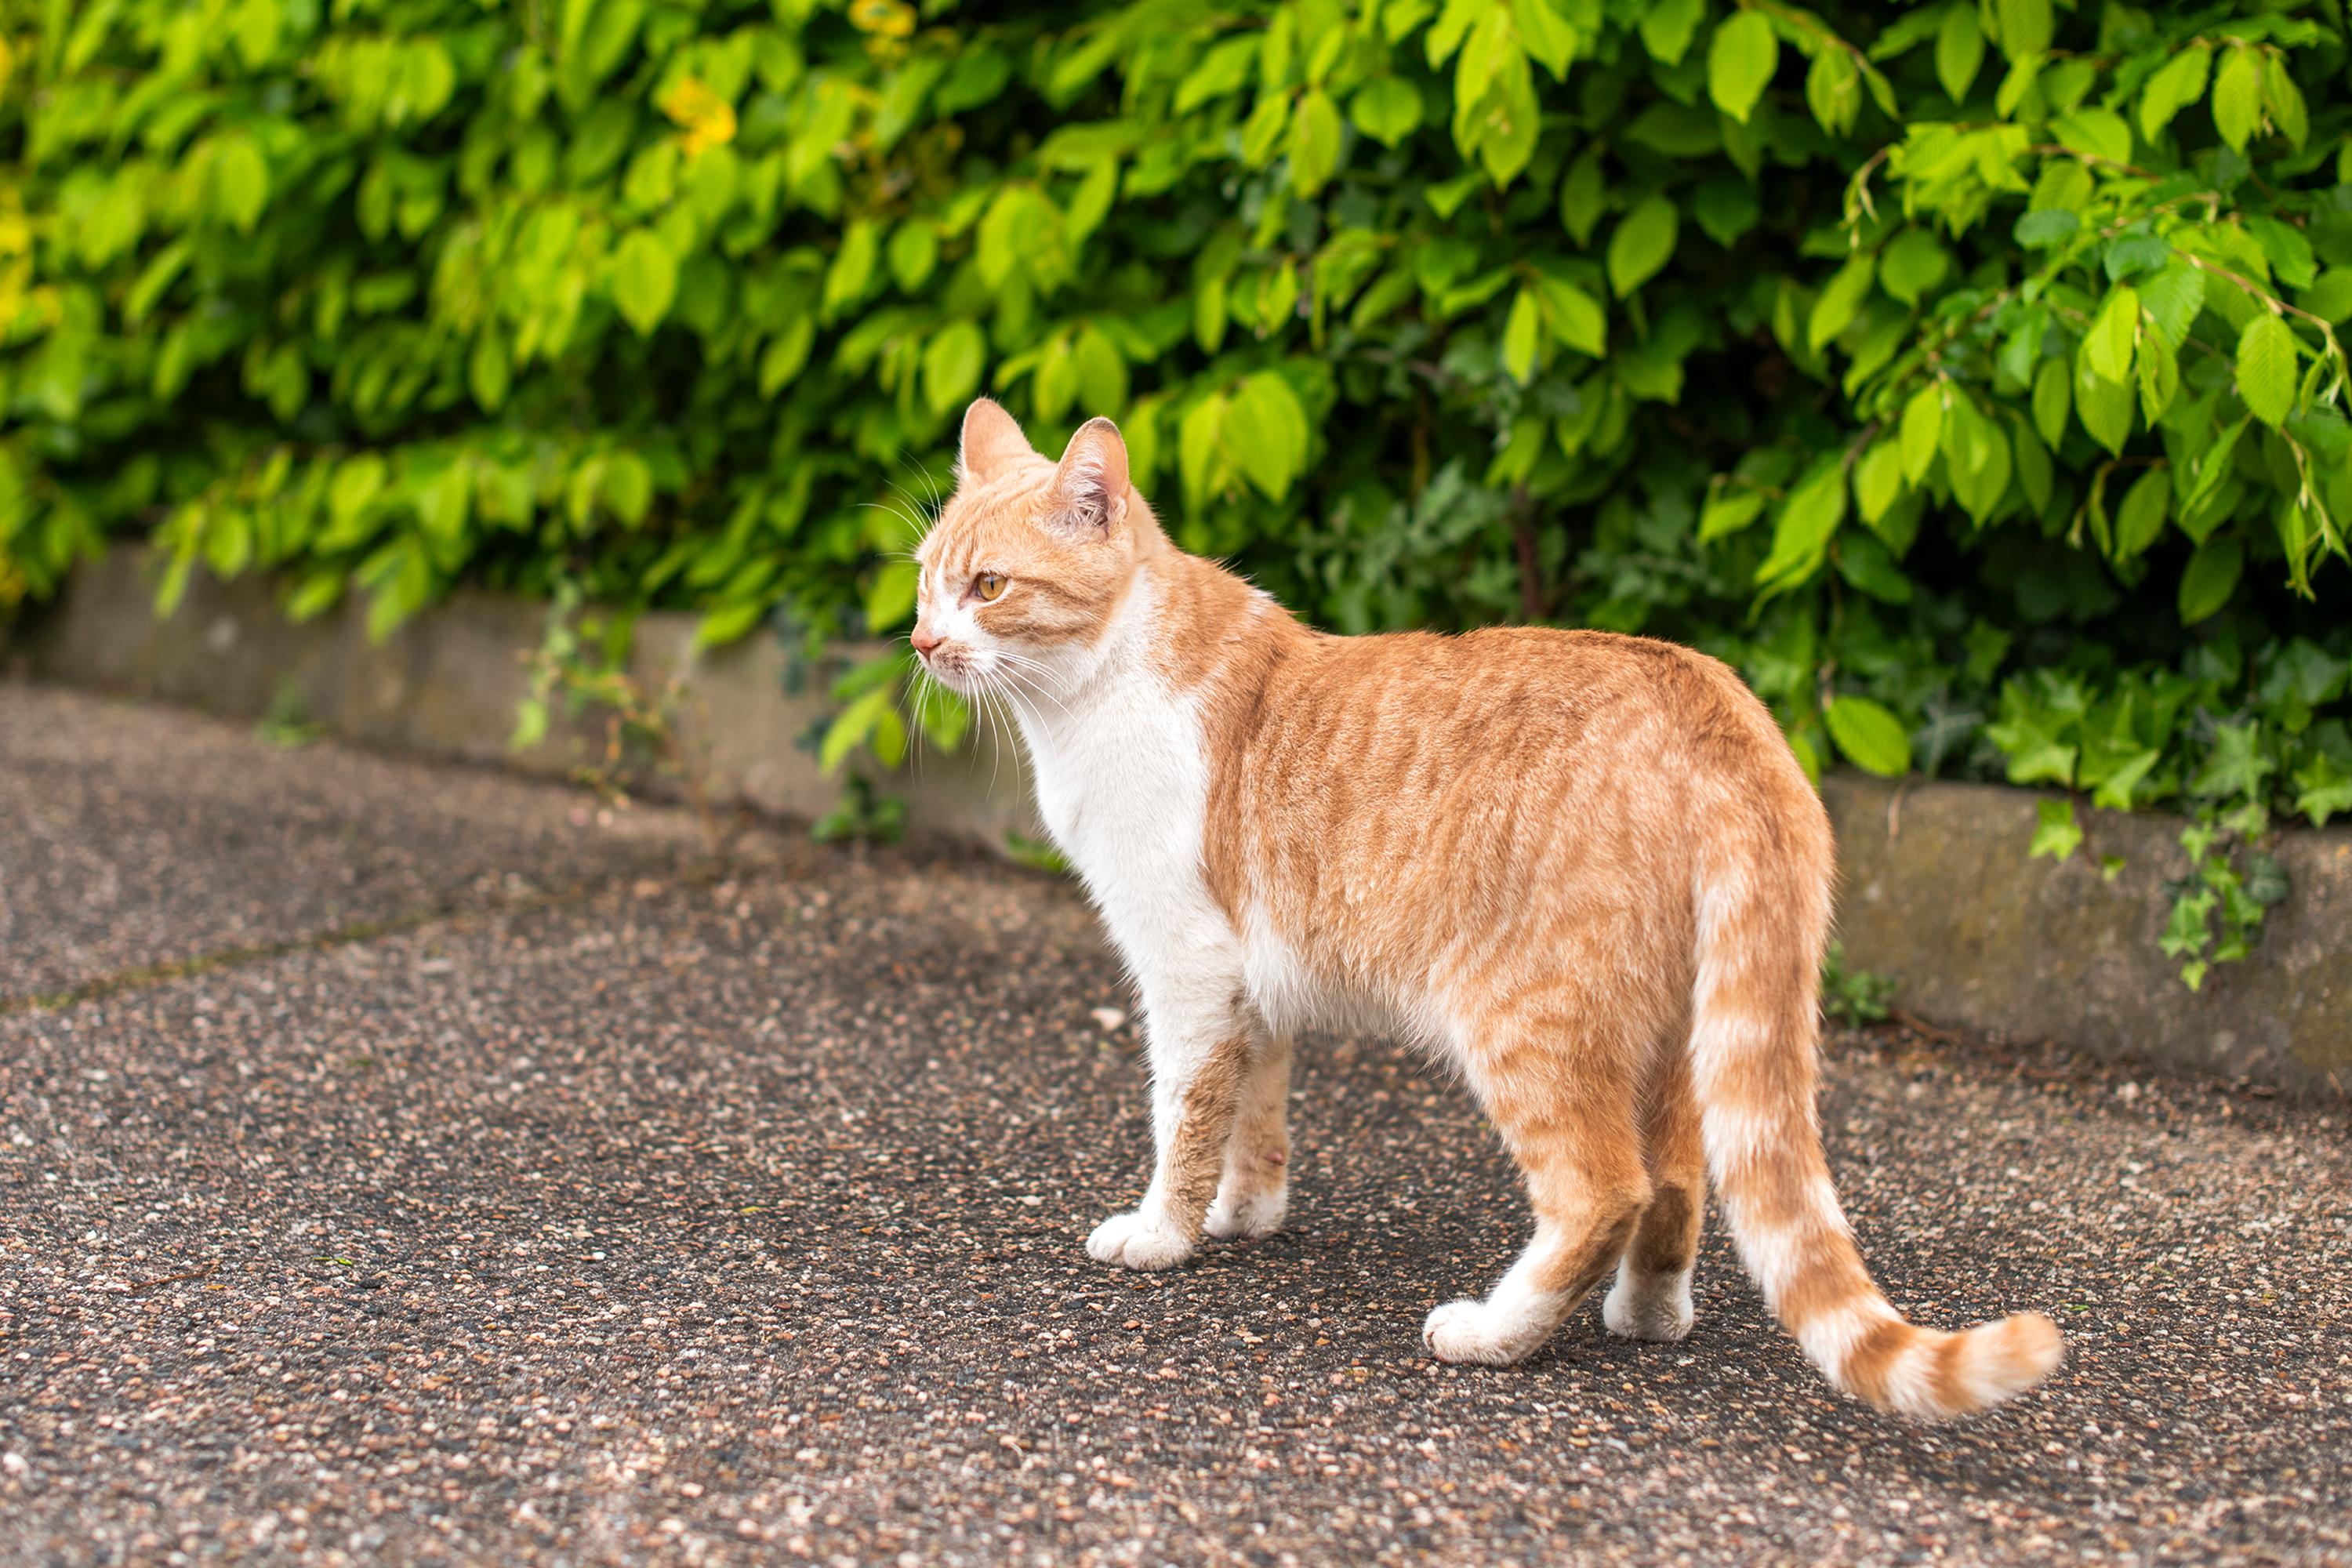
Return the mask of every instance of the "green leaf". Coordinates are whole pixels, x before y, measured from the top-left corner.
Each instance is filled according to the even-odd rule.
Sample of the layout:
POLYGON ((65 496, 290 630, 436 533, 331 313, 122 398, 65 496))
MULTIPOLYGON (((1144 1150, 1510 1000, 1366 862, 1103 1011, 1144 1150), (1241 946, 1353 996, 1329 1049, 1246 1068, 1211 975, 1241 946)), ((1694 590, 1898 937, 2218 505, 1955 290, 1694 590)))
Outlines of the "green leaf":
POLYGON ((1674 254, 1678 228, 1678 213, 1674 202, 1663 195, 1651 195, 1639 204, 1621 221, 1611 238, 1605 264, 1612 289, 1620 299, 1629 296, 1663 268, 1674 254))
POLYGON ((937 227, 926 220, 913 219, 900 225, 893 235, 888 249, 888 260, 892 276, 901 292, 915 295, 933 273, 940 252, 937 227))
POLYGON ((2054 449, 2060 446, 2071 410, 2071 390, 2067 363, 2063 358, 2053 357, 2042 360, 2035 372, 2031 397, 2032 416, 2036 430, 2047 445, 2054 449))
POLYGON ((2144 422, 2153 429, 2174 401, 2180 385, 2177 357, 2160 331, 2146 333, 2141 339, 2136 370, 2144 422))
POLYGON ((2064 207, 2049 207, 2028 212, 2013 225, 2012 237, 2021 247, 2029 249, 2048 248, 2072 237, 2082 226, 2080 216, 2064 207))
POLYGON ((667 246, 654 230, 637 228, 625 238, 614 256, 611 289, 616 307, 640 335, 649 335, 668 313, 677 293, 677 264, 667 246))
POLYGON ((1513 15, 1522 44, 1528 54, 1543 65, 1554 79, 1563 79, 1579 47, 1578 31, 1553 9, 1552 0, 1510 0, 1513 15))
POLYGON ((915 611, 919 583, 919 567, 911 560, 891 560, 877 567, 863 605, 867 633, 876 636, 886 634, 910 618, 915 611))
POLYGON ((2112 454, 2118 456, 2130 433, 2135 409, 2134 393, 2130 385, 2101 376, 2092 365, 2088 342, 2077 348, 2073 392, 2075 410, 2086 431, 2112 454))
POLYGON ((1815 56, 1806 77, 1807 105, 1822 129, 1832 136, 1843 136, 1851 131, 1861 104, 1861 78, 1851 58, 1843 49, 1823 47, 1815 56))
POLYGON ((1692 41, 1706 9, 1705 0, 1654 0, 1643 8, 1638 26, 1644 48, 1660 64, 1670 67, 1679 64, 1692 41))
POLYGON ((1885 515, 1906 487, 1899 441, 1883 438, 1872 446, 1854 467, 1853 486, 1857 507, 1864 522, 1874 525, 1885 515))
POLYGON ((951 323, 931 339, 923 354, 922 373, 925 399, 935 417, 964 405, 977 391, 985 363, 986 344, 984 334, 977 322, 963 321, 951 323))
POLYGON ((1850 258, 1824 288, 1811 313, 1807 333, 1809 346, 1817 353, 1843 332, 1857 313, 1875 278, 1876 257, 1865 251, 1850 258))
POLYGON ((1780 46, 1768 17, 1759 11, 1739 9, 1717 26, 1710 44, 1707 65, 1709 95, 1717 107, 1735 121, 1745 124, 1776 72, 1780 46))
POLYGON ((252 233, 268 200, 269 172, 259 147, 249 134, 238 133, 224 137, 216 143, 210 184, 217 213, 240 233, 252 233))
POLYGON ((1606 353, 1607 331, 1605 311, 1601 304, 1583 289, 1565 280, 1547 276, 1540 282, 1542 299, 1547 310, 1552 337, 1562 345, 1599 359, 1606 353))
POLYGON ((1879 268, 1879 284, 1889 295, 1906 305, 1916 305, 1924 296, 1940 285, 1950 269, 1950 255, 1928 228, 1909 227, 1890 243, 1883 254, 1879 268))
POLYGON ((2199 41, 2176 55, 2148 79, 2141 96, 2140 124, 2144 138, 2152 142, 2180 110, 2195 103, 2204 93, 2210 65, 2210 47, 2199 41))
POLYGON ((1217 488, 1222 488, 1223 467, 1221 439, 1230 405, 1227 395, 1219 392, 1202 399, 1188 411, 1180 425, 1179 455, 1182 487, 1189 504, 1195 508, 1204 505, 1217 488))
POLYGON ((1534 289, 1523 286, 1515 298, 1503 335, 1501 348, 1502 363, 1508 375, 1524 385, 1531 379, 1540 347, 1542 331, 1541 312, 1534 289))
POLYGON ((1781 508, 1771 549, 1754 578, 1759 587, 1775 591, 1794 586, 1811 577, 1825 558, 1826 545, 1843 518, 1847 496, 1847 479, 1839 458, 1832 455, 1819 460, 1790 492, 1781 508))
POLYGON ((1705 543, 1743 531, 1761 513, 1767 499, 1762 491, 1752 489, 1718 489, 1711 492, 1702 510, 1698 532, 1699 542, 1705 543))
POLYGON ((2137 285, 2143 310, 2175 352, 2185 345, 2189 330, 2201 309, 2206 290, 2205 274, 2196 267, 2176 261, 2137 285))
POLYGON ((2293 332, 2277 316, 2264 311, 2249 321, 2239 338, 2233 378, 2239 394, 2255 417, 2274 429, 2281 426, 2294 405, 2296 388, 2296 346, 2293 332))
POLYGON ((1293 188, 1302 196, 1312 197, 1331 179, 1339 165, 1342 131, 1339 110, 1329 96, 1318 88, 1303 96, 1291 123, 1289 155, 1293 188))
POLYGON ((2049 49, 2053 36, 2053 18, 2050 0, 2000 0, 1996 9, 2001 50, 2009 59, 2017 60, 2042 54, 2049 49))
POLYGON ((1372 80, 1356 93, 1349 104, 1349 115, 1362 133, 1393 149, 1420 127, 1424 114, 1421 94, 1403 78, 1390 76, 1372 80))
POLYGON ((2236 45, 2228 49, 2213 86, 2212 112, 2216 128, 2231 149, 2242 152, 2259 128, 2262 115, 2263 93, 2261 54, 2257 47, 2236 45))
POLYGON ((1310 431, 1304 410, 1286 379, 1271 370, 1247 377, 1236 391, 1223 423, 1223 442, 1245 478, 1270 500, 1281 500, 1305 466, 1310 431))
POLYGON ((1592 231, 1607 206, 1607 193, 1601 150, 1597 145, 1589 148, 1571 164, 1562 187, 1560 214, 1563 226, 1580 248, 1589 244, 1592 231))
POLYGON ((2044 798, 2037 802, 2037 825, 2029 845, 2029 858, 2048 857, 2062 862, 2070 858, 2082 844, 2084 835, 2076 821, 2074 802, 2070 799, 2044 798))
POLYGON ((1822 712, 1832 741, 1848 760, 1867 772, 1885 777, 1896 777, 1909 771, 1912 754, 1910 736, 1899 719, 1890 710, 1868 699, 1842 695, 1832 699, 1822 712))
POLYGON ((1900 444, 1903 476, 1915 486, 1923 480, 1934 462, 1942 440, 1945 392, 1941 382, 1932 382, 1916 391, 1906 405, 1900 422, 1900 444))
POLYGON ((2117 561, 2130 561, 2154 543, 2163 530, 2172 497, 2172 488, 2168 474, 2160 468, 2151 468, 2144 471, 2126 494, 2116 515, 2114 554, 2117 561))
POLYGON ((1935 58, 1937 78, 1954 104, 1963 103, 1979 68, 1986 49, 1973 0, 1952 0, 1946 9, 1937 30, 1935 58))
POLYGON ((2265 55, 2263 65, 2263 105, 2274 128, 2295 150, 2302 150, 2308 136, 2308 113, 2304 97, 2288 69, 2283 54, 2265 55))
POLYGON ((511 384, 511 364, 504 339, 495 327, 487 329, 478 337, 468 359, 468 387, 478 405, 486 412, 495 413, 503 405, 511 384))
POLYGON ((2123 383, 2129 379, 2137 331, 2139 308, 2137 293, 2129 285, 2114 285, 2084 338, 2083 350, 2093 372, 2111 382, 2123 383))
POLYGON ((2198 549, 2184 570, 2178 595, 2178 610, 2182 626, 2191 626, 2205 620, 2226 605, 2234 592, 2243 567, 2243 546, 2234 534, 2212 537, 2198 549))

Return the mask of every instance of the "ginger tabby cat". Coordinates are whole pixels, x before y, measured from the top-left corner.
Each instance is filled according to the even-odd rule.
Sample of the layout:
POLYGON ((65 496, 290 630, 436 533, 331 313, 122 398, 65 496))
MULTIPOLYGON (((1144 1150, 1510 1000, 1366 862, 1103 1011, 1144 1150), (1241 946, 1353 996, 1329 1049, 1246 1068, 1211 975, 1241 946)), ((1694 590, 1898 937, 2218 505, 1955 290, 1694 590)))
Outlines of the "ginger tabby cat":
POLYGON ((1201 1237, 1261 1237, 1285 1217, 1291 1037, 1309 1026, 1383 1029, 1460 1071, 1523 1171, 1537 1225, 1527 1249, 1486 1298, 1437 1307, 1423 1332, 1439 1359, 1503 1365, 1528 1356, 1605 1279, 1607 1328, 1637 1340, 1676 1341, 1692 1326, 1691 1274, 1710 1178, 1745 1265, 1813 1363, 1836 1385, 1881 1408, 1931 1420, 1981 1411, 2035 1384, 2061 1359, 2061 1338, 2046 1317, 2023 1313, 1955 1335, 1906 1323, 1865 1271, 1829 1176, 1814 1113, 1818 971, 1831 917, 1832 846, 1825 811, 1769 713, 1727 666, 1680 646, 1618 635, 1530 628, 1349 637, 1318 634, 1230 572, 1175 549, 1129 481, 1126 447, 1108 419, 1082 426, 1057 464, 1034 452, 1004 410, 982 399, 965 416, 957 489, 919 549, 920 609, 912 641, 928 670, 960 692, 1002 697, 1019 719, 1045 822, 1087 886, 1139 985, 1148 1028, 1156 1161, 1140 1206, 1106 1220, 1086 1243, 1099 1262, 1158 1270, 1185 1262, 1201 1237))

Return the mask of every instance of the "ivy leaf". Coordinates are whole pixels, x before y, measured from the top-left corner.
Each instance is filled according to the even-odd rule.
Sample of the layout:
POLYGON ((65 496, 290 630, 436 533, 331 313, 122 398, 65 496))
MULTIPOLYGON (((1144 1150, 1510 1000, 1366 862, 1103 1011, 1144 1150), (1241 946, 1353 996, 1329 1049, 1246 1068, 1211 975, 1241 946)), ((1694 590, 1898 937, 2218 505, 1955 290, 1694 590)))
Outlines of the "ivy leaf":
POLYGON ((677 261, 667 246, 654 230, 641 228, 630 232, 614 256, 612 288, 616 307, 640 335, 649 335, 666 317, 675 299, 677 278, 677 261))
POLYGON ((1605 263, 1612 286, 1618 298, 1627 297, 1664 267, 1675 250, 1679 223, 1676 205, 1664 195, 1654 195, 1642 201, 1620 222, 1610 241, 1605 263))
POLYGON ((1737 122, 1746 123, 1777 68, 1780 46, 1768 17, 1758 10, 1740 9, 1717 26, 1711 40, 1707 63, 1709 95, 1717 107, 1737 122))
POLYGON ((1909 771, 1912 753, 1910 736, 1897 717, 1885 706, 1867 699, 1842 695, 1832 699, 1822 712, 1826 725, 1840 752, 1852 763, 1870 773, 1885 777, 1896 777, 1909 771))
POLYGON ((2315 754, 2292 775, 2298 790, 2294 805, 2315 827, 2324 826, 2331 815, 2352 813, 2352 773, 2324 752, 2315 754))
POLYGON ((2043 798, 2037 802, 2037 824, 2029 846, 2029 858, 2048 857, 2062 862, 2070 858, 2082 844, 2084 836, 2075 818, 2074 802, 2070 799, 2043 798))
POLYGON ((2243 566, 2243 546, 2233 534, 2210 538, 2195 552, 2183 573, 2178 596, 2178 610, 2182 626, 2196 625, 2221 610, 2233 595, 2243 566))
POLYGON ((1955 105, 1963 103, 1979 68, 1986 47, 1973 0, 1953 0, 1947 7, 1937 32, 1935 57, 1937 79, 1955 105))
POLYGON ((2239 338, 2234 374, 2235 384, 2249 411, 2264 424, 2277 429, 2292 410, 2295 400, 2296 347, 2292 331, 2275 315, 2264 311, 2249 321, 2239 338))

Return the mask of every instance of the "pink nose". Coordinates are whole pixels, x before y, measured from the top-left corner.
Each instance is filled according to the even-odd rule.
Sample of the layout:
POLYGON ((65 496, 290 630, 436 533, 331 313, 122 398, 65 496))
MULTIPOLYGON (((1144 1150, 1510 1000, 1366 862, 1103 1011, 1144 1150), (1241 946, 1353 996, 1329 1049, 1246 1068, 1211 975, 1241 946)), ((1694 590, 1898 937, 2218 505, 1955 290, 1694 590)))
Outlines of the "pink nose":
POLYGON ((945 639, 919 626, 912 634, 910 639, 911 645, 919 656, 929 658, 934 650, 940 647, 945 639))

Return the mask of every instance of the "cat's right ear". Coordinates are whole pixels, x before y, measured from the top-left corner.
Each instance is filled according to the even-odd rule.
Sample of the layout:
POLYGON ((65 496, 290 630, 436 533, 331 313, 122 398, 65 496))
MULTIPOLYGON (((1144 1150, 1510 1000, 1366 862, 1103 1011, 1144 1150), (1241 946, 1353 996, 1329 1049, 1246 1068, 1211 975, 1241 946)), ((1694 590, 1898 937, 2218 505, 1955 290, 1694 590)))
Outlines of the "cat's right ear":
POLYGON ((969 407, 962 425, 958 467, 963 480, 986 484, 1021 458, 1036 456, 1014 418, 994 401, 986 397, 976 399, 969 407))

